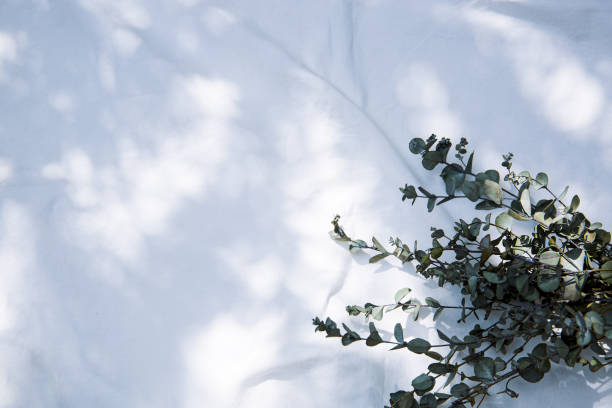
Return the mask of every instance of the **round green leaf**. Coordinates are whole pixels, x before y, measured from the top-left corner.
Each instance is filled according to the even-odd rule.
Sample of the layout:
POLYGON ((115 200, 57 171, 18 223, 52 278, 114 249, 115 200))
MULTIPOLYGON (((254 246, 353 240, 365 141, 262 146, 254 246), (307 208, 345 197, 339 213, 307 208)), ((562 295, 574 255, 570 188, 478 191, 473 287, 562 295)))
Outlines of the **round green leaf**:
POLYGON ((560 284, 560 279, 554 276, 544 276, 540 275, 538 278, 538 288, 542 291, 548 293, 553 292, 559 288, 560 284))
POLYGON ((424 395, 420 399, 419 403, 419 407, 422 408, 436 408, 437 406, 437 400, 434 394, 428 393, 424 395))
POLYGON ((536 346, 535 346, 532 352, 533 356, 537 357, 539 359, 545 359, 548 357, 547 344, 545 343, 540 343, 536 346))
POLYGON ((485 195, 492 201, 496 204, 500 205, 502 203, 503 195, 502 189, 500 185, 496 182, 486 179, 483 184, 484 190, 485 195))
POLYGON ((492 380, 495 374, 495 363, 493 359, 488 357, 484 357, 479 359, 474 367, 474 372, 475 376, 484 379, 488 380, 492 380))
POLYGON ((612 284, 612 261, 606 261, 601 267, 600 275, 603 280, 608 284, 612 284))
POLYGON ((390 402, 392 407, 403 408, 413 408, 418 406, 416 400, 415 402, 414 396, 412 392, 398 391, 390 394, 390 402))
POLYGON ((410 340, 407 344, 407 348, 411 351, 415 353, 420 354, 427 352, 431 347, 431 344, 427 341, 423 339, 419 338, 417 338, 410 340))
POLYGON ((495 273, 486 271, 482 273, 486 280, 492 283, 497 284, 502 283, 506 281, 506 277, 500 277, 495 273))
POLYGON ((578 346, 585 347, 591 342, 592 338, 590 331, 587 328, 586 330, 578 332, 577 336, 576 337, 578 346))
POLYGON ((415 390, 419 391, 426 392, 434 388, 435 382, 434 378, 425 374, 421 374, 412 381, 412 386, 413 386, 415 390))
POLYGON ((465 181, 462 186, 462 190, 468 199, 474 202, 478 200, 480 196, 480 189, 479 184, 473 181, 465 181))
POLYGON ((570 213, 574 213, 580 204, 580 200, 578 196, 576 195, 574 195, 569 206, 568 211, 570 213))
POLYGON ((532 360, 526 357, 524 357, 519 359, 517 363, 518 367, 519 375, 528 382, 535 383, 539 382, 543 378, 544 374, 536 368, 535 364, 533 364, 532 360))
POLYGON ((559 263, 561 257, 559 253, 554 251, 549 250, 544 252, 539 255, 539 260, 543 263, 548 265, 557 266, 559 263))
POLYGON ((511 230, 513 219, 507 212, 503 212, 496 217, 495 222, 496 225, 500 233, 504 231, 505 230, 511 230))
POLYGON ((596 311, 590 311, 586 313, 584 318, 588 329, 590 329, 598 335, 603 336, 605 323, 603 318, 596 311))
POLYGON ((397 303, 398 303, 412 290, 409 288, 402 288, 396 292, 395 296, 394 296, 396 304, 397 303))
POLYGON ((541 172, 536 175, 536 182, 542 186, 543 187, 547 186, 548 182, 548 177, 546 173, 541 172))
POLYGON ((372 318, 376 320, 382 320, 384 310, 382 306, 377 306, 372 309, 372 318))
POLYGON ((431 170, 437 166, 442 160, 442 156, 440 152, 438 151, 427 151, 423 156, 422 164, 425 169, 430 170, 431 170))
POLYGON ((423 139, 419 138, 413 138, 409 143, 409 147, 410 151, 414 154, 418 154, 424 151, 425 149, 425 143, 423 139))
POLYGON ((470 388, 467 384, 463 383, 459 383, 454 385, 451 389, 451 395, 457 398, 462 398, 468 395, 470 390, 470 388))
POLYGON ((521 193, 520 198, 520 202, 522 209, 525 213, 526 214, 530 216, 531 214, 531 204, 529 192, 529 189, 525 188, 521 193))

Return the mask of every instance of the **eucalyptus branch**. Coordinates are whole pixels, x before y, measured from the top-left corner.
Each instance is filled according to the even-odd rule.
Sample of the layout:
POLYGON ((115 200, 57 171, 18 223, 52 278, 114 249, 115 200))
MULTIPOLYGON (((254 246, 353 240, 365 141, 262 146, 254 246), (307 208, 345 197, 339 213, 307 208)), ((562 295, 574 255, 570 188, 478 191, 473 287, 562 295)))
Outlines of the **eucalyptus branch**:
POLYGON ((446 194, 432 194, 425 187, 408 185, 400 188, 403 200, 425 199, 430 212, 440 205, 456 199, 467 199, 475 203, 475 210, 489 212, 482 218, 476 216, 469 222, 459 217, 448 233, 441 228, 431 227, 431 246, 409 246, 397 238, 390 238, 387 247, 374 237, 369 242, 349 237, 339 223, 340 216, 333 218, 333 238, 347 243, 350 251, 371 251, 370 263, 376 263, 389 256, 414 265, 417 273, 427 279, 437 280, 438 286, 453 285, 461 290, 460 304, 443 304, 429 296, 423 305, 415 299, 404 300, 412 290, 404 287, 395 293, 395 303, 380 305, 347 306, 348 315, 379 321, 389 312, 398 308, 410 313, 415 321, 423 317, 421 310, 432 310, 434 322, 447 309, 461 312, 457 324, 472 324, 469 334, 461 338, 436 330, 441 341, 435 345, 422 338, 404 339, 404 329, 400 323, 395 324, 392 340, 383 340, 372 320, 368 322, 370 334, 364 338, 344 324, 341 330, 332 319, 312 319, 317 331, 325 332, 328 337, 340 337, 343 345, 365 341, 367 346, 392 345, 392 350, 405 349, 432 359, 425 372, 411 380, 412 390, 395 392, 390 395, 389 406, 402 408, 435 407, 448 403, 454 407, 465 407, 464 402, 483 407, 491 387, 506 381, 502 392, 514 398, 519 394, 509 388, 510 382, 518 378, 530 383, 539 382, 554 364, 577 365, 596 371, 612 363, 609 342, 612 338, 612 256, 611 235, 599 222, 592 223, 578 208, 581 200, 575 194, 568 205, 563 201, 568 188, 558 195, 549 190, 546 173, 515 172, 512 168, 512 153, 503 155, 504 181, 509 183, 516 192, 505 187, 497 170, 491 169, 479 173, 473 170, 474 153, 467 153, 467 139, 455 144, 457 162, 449 158, 452 142, 432 135, 426 140, 415 138, 409 144, 410 151, 419 156, 424 169, 432 171, 438 166, 446 194), (512 225, 529 221, 534 231, 530 234, 518 234, 512 225), (450 386, 450 394, 431 391, 443 377, 447 377, 442 388, 450 386), (529 351, 524 350, 534 339, 542 339, 529 351), (543 190, 545 197, 537 199, 538 190, 543 190), (494 322, 480 327, 494 315, 494 322), (520 347, 511 348, 520 339, 520 347), (447 349, 446 356, 437 352, 447 349))

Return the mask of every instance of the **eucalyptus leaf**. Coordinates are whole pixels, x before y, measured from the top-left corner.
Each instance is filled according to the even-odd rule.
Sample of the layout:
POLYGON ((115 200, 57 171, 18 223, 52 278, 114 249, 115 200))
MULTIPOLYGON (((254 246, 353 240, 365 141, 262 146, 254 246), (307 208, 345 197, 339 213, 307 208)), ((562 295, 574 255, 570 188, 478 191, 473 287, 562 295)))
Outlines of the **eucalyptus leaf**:
POLYGON ((465 181, 461 187, 463 192, 469 200, 473 201, 473 202, 477 201, 480 197, 480 189, 479 184, 473 181, 465 181))
POLYGON ((436 198, 434 197, 430 197, 427 202, 427 206, 428 212, 432 212, 433 211, 436 204, 436 198))
POLYGON ((435 299, 431 297, 426 297, 425 301, 427 305, 431 306, 435 308, 439 308, 440 307, 440 303, 435 299))
POLYGON ((451 340, 445 333, 444 334, 441 330, 437 329, 438 337, 442 340, 450 344, 451 340))
POLYGON ((374 256, 373 256, 369 259, 369 263, 375 263, 385 258, 390 255, 392 254, 388 253, 381 253, 374 256))
POLYGON ((383 245, 374 237, 372 237, 372 241, 374 245, 380 252, 387 253, 387 252, 383 245))
POLYGON ((426 352, 431 348, 431 344, 427 341, 423 339, 419 338, 417 338, 410 340, 407 344, 407 348, 411 351, 418 354, 422 354, 426 352))
POLYGON ((531 359, 526 357, 522 357, 517 361, 519 375, 524 379, 529 382, 534 383, 538 382, 544 377, 544 373, 537 369, 535 362, 531 359))
POLYGON ((560 201, 562 201, 567 193, 569 189, 569 186, 566 186, 562 192, 561 192, 557 198, 560 201))
POLYGON ((520 197, 520 201, 523 212, 529 216, 530 216, 532 212, 531 211, 531 203, 528 189, 524 189, 521 193, 520 197))
POLYGON ((462 398, 468 395, 470 388, 467 384, 463 383, 459 383, 452 386, 451 391, 451 395, 457 398, 462 398))
POLYGON ((495 222, 497 228, 501 233, 505 230, 511 230, 513 221, 512 222, 512 218, 507 212, 503 212, 496 217, 495 222))
POLYGON ((499 277, 496 273, 490 272, 484 272, 483 275, 487 281, 491 282, 492 283, 497 284, 505 282, 506 278, 504 277, 499 277))
POLYGON ((600 269, 601 269, 600 274, 601 278, 608 284, 612 284, 612 260, 611 260, 604 263, 603 264, 600 269))
POLYGON ((502 189, 500 185, 496 182, 495 182, 488 179, 484 181, 484 192, 487 197, 493 202, 498 205, 502 203, 503 195, 502 189))
POLYGON ((465 170, 467 174, 472 172, 472 166, 473 162, 474 152, 472 152, 469 157, 466 166, 465 170))
POLYGON ((574 213, 579 206, 580 204, 580 200, 578 196, 576 195, 574 195, 569 206, 568 211, 570 213, 574 213))
POLYGON ((490 180, 496 183, 499 183, 500 181, 500 177, 498 171, 491 169, 484 171, 485 176, 490 180))
POLYGON ((544 252, 539 255, 539 261, 542 263, 549 265, 556 266, 559 264, 561 257, 559 253, 555 251, 550 250, 544 252))
POLYGON ((433 363, 428 366, 428 370, 433 373, 436 374, 444 374, 449 373, 455 369, 455 366, 451 364, 437 363, 433 363))
POLYGON ((418 154, 424 151, 425 149, 425 143, 423 139, 419 138, 413 138, 409 143, 409 147, 410 151, 414 154, 418 154))
POLYGON ((584 318, 586 325, 587 329, 592 330, 595 334, 599 336, 603 336, 604 332, 605 322, 601 315, 595 311, 591 310, 585 314, 584 318))
POLYGON ((396 292, 394 298, 396 303, 399 303, 407 294, 411 292, 411 289, 409 288, 402 288, 396 292))
POLYGON ((371 322, 370 325, 370 334, 366 340, 366 345, 369 346, 375 346, 379 344, 383 341, 378 332, 374 327, 374 326, 371 322))
POLYGON ((536 182, 542 186, 542 187, 546 187, 548 184, 548 177, 546 173, 541 172, 536 175, 536 182))
POLYGON ((412 392, 399 391, 394 393, 391 393, 390 398, 390 403, 393 408, 418 408, 418 405, 416 401, 412 392))
POLYGON ((394 328, 394 336, 396 340, 400 343, 402 343, 404 342, 403 331, 402 327, 400 323, 397 323, 394 328))
POLYGON ((419 408, 436 408, 437 406, 437 400, 433 393, 428 393, 424 395, 420 398, 419 404, 419 408))
POLYGON ((484 357, 479 359, 476 363, 474 367, 474 375, 479 378, 487 380, 492 380, 495 374, 495 362, 492 358, 484 357))
POLYGON ((547 293, 553 292, 559 288, 560 284, 560 279, 555 276, 545 276, 541 275, 538 279, 538 288, 544 292, 549 292, 547 293))
POLYGON ((425 374, 421 374, 413 380, 412 381, 412 386, 413 386, 415 390, 420 391, 426 391, 425 392, 430 390, 433 389, 435 382, 434 378, 425 374))
POLYGON ((384 308, 381 306, 377 306, 372 309, 372 318, 376 320, 382 320, 383 316, 384 308))

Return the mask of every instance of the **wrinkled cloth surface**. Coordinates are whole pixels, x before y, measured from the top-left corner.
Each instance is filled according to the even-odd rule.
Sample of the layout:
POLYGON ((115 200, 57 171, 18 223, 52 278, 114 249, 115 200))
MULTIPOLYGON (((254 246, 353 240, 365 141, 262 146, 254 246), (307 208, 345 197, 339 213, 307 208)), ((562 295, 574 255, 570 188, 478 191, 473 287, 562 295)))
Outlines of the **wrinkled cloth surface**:
MULTIPOLYGON (((347 233, 361 238, 398 236, 410 244, 417 238, 427 245, 430 226, 449 227, 453 216, 473 217, 469 205, 450 203, 428 215, 424 202, 402 203, 398 187, 408 183, 443 189, 438 176, 424 170, 408 148, 409 139, 434 134, 456 140, 467 137, 478 169, 498 167, 503 153, 515 152, 514 168, 549 173, 551 188, 558 192, 568 184, 582 199, 581 209, 593 219, 611 227, 612 163, 612 3, 604 0, 393 1, 179 0, 1 0, 0 15, 0 407, 211 407, 383 407, 392 391, 411 388, 410 380, 424 371, 428 361, 410 353, 356 344, 346 347, 313 331, 311 318, 329 316, 358 330, 368 330, 363 318, 349 318, 343 308, 348 304, 388 303, 397 289, 411 286, 414 297, 459 302, 457 292, 418 278, 411 266, 386 261, 370 266, 367 254, 352 254, 328 236, 334 214, 340 214, 347 233)), ((607 372, 594 374, 555 366, 540 384, 513 383, 521 398, 492 397, 487 403, 493 407, 608 407, 612 405, 607 372)), ((406 326, 405 336, 437 340, 435 326, 456 330, 453 313, 434 324, 430 316, 416 323, 400 312, 393 312, 381 324, 383 338, 398 320, 406 326)))

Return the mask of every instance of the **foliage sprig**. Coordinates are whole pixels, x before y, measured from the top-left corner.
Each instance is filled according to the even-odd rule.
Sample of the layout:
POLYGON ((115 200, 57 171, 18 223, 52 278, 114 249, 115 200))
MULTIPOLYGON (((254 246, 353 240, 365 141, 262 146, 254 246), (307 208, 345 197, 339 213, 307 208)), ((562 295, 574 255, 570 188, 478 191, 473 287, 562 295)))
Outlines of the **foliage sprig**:
POLYGON ((369 333, 359 334, 343 323, 341 330, 333 320, 314 318, 315 331, 325 332, 328 337, 340 337, 344 346, 364 340, 367 346, 392 345, 391 350, 405 349, 433 360, 426 371, 412 380, 412 390, 395 392, 390 395, 390 408, 428 408, 448 405, 452 407, 481 406, 494 389, 513 398, 519 394, 509 386, 516 378, 532 383, 539 382, 554 364, 585 367, 594 372, 612 363, 612 255, 611 234, 598 222, 592 222, 578 210, 580 200, 577 195, 564 202, 569 186, 557 195, 548 186, 549 179, 545 173, 537 173, 534 178, 528 171, 515 172, 512 168, 513 153, 503 155, 504 178, 493 168, 478 173, 473 169, 474 151, 467 156, 467 140, 463 138, 455 146, 454 160, 449 160, 452 144, 450 140, 432 135, 427 139, 415 138, 410 141, 409 150, 419 156, 423 167, 430 172, 439 169, 445 192, 435 194, 420 186, 406 185, 400 188, 402 201, 424 199, 429 213, 438 206, 456 199, 466 199, 475 203, 475 210, 490 211, 483 218, 475 217, 469 222, 459 218, 449 233, 440 228, 431 227, 431 248, 419 249, 416 242, 410 247, 398 238, 390 238, 386 247, 373 236, 371 243, 348 236, 335 216, 331 233, 334 239, 347 242, 350 251, 371 251, 370 264, 392 256, 403 263, 412 262, 422 277, 436 280, 440 287, 448 284, 459 288, 462 296, 459 305, 446 305, 429 296, 423 303, 415 299, 405 300, 411 289, 405 288, 396 291, 394 302, 382 305, 370 304, 346 306, 350 316, 362 315, 369 320, 369 333), (400 322, 395 325, 394 339, 384 341, 372 320, 383 320, 384 314, 397 309, 409 313, 418 321, 424 308, 432 310, 434 322, 444 310, 459 310, 458 324, 473 324, 469 334, 461 338, 436 330, 441 343, 433 344, 422 338, 406 339, 400 322), (522 222, 532 228, 531 234, 520 234, 514 224, 522 222))

